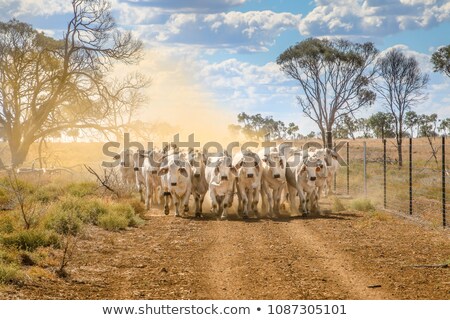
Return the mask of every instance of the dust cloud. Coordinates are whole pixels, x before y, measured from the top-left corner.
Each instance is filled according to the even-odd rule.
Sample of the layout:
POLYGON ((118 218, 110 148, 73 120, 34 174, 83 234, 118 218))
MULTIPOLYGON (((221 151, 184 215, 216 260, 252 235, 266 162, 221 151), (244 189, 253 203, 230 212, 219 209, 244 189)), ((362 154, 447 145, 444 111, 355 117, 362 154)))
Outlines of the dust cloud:
POLYGON ((230 137, 228 125, 236 122, 236 114, 219 107, 219 103, 215 98, 212 92, 205 88, 195 79, 202 67, 201 62, 197 61, 194 56, 188 54, 182 55, 175 55, 162 49, 146 50, 145 57, 136 70, 151 78, 152 83, 146 90, 147 102, 140 110, 138 116, 140 120, 154 124, 153 130, 160 131, 159 136, 166 140, 173 139, 174 134, 180 134, 180 141, 187 141, 188 135, 194 134, 196 140, 202 145, 213 140, 220 143, 227 143, 237 137, 230 137))

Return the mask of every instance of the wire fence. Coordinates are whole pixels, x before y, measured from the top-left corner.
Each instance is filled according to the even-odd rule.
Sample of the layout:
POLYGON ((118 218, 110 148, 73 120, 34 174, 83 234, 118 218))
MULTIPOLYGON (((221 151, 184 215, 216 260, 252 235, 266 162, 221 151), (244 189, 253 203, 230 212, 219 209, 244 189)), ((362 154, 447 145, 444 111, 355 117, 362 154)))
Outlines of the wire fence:
POLYGON ((369 198, 378 206, 390 211, 396 211, 445 228, 448 224, 448 214, 450 207, 450 172, 449 168, 450 160, 450 139, 445 137, 432 137, 434 138, 403 139, 402 144, 402 149, 400 154, 395 139, 361 141, 357 140, 347 142, 338 152, 348 165, 342 166, 336 177, 334 188, 337 195, 346 195, 369 198))

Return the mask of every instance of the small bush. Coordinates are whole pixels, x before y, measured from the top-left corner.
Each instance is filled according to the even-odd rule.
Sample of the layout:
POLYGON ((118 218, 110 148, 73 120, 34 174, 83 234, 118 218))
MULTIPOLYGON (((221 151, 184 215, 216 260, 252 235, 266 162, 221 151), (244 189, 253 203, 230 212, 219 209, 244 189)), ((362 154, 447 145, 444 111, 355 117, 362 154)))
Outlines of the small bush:
POLYGON ((144 222, 143 221, 140 217, 135 214, 135 211, 132 206, 128 203, 116 203, 118 204, 113 204, 110 208, 111 212, 119 215, 123 215, 128 221, 128 226, 131 227, 137 227, 137 226, 142 224, 144 222))
POLYGON ((72 196, 82 198, 90 195, 94 195, 98 187, 96 183, 92 182, 80 182, 78 183, 72 183, 67 186, 67 193, 72 196))
POLYGON ((5 284, 14 284, 21 283, 23 280, 23 276, 18 267, 14 265, 12 265, 0 263, 0 283, 5 284))
POLYGON ((352 209, 359 211, 366 212, 372 211, 376 209, 375 208, 370 199, 356 199, 352 201, 351 204, 352 209))
POLYGON ((75 236, 81 231, 83 224, 82 220, 79 217, 76 211, 72 210, 67 211, 57 210, 60 208, 54 208, 47 218, 46 224, 46 228, 53 230, 59 234, 66 235, 71 235, 75 236))
POLYGON ((136 199, 132 199, 127 201, 127 202, 133 209, 135 214, 139 216, 139 217, 143 217, 144 215, 147 211, 145 208, 145 206, 140 200, 136 199))
POLYGON ((106 205, 100 201, 98 200, 89 200, 91 201, 84 202, 81 207, 79 212, 79 216, 81 220, 85 223, 88 223, 96 225, 98 224, 98 219, 100 216, 108 213, 108 209, 106 205))
POLYGON ((6 214, 0 214, 0 233, 7 234, 14 232, 15 228, 13 220, 11 216, 6 214))
POLYGON ((109 213, 103 215, 99 217, 98 221, 98 225, 106 230, 111 231, 115 231, 124 230, 129 225, 129 221, 125 216, 118 213, 109 213))
POLYGON ((55 247, 59 247, 59 238, 56 233, 49 232, 45 230, 33 229, 25 230, 13 233, 2 238, 1 242, 6 246, 28 251, 33 251, 39 247, 47 247, 51 246, 55 247))
POLYGON ((344 205, 340 199, 336 197, 333 200, 333 210, 334 212, 345 211, 346 209, 344 205))
POLYGON ((62 195, 63 191, 60 187, 53 185, 48 185, 36 190, 36 191, 34 195, 35 200, 36 200, 42 203, 47 204, 58 200, 61 195, 62 195))
POLYGON ((12 202, 13 198, 12 194, 9 192, 8 192, 6 188, 0 184, 0 207, 8 205, 12 202))

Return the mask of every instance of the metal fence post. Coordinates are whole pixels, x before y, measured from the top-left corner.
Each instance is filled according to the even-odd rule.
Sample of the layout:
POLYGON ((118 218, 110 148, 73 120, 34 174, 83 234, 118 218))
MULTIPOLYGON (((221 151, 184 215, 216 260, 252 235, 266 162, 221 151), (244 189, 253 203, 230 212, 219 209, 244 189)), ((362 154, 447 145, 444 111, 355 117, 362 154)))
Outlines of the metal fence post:
POLYGON ((384 181, 383 179, 384 195, 384 207, 386 210, 387 206, 387 165, 386 146, 386 139, 383 139, 383 173, 384 181))
POLYGON ((364 141, 363 146, 363 166, 364 184, 364 194, 366 198, 367 196, 367 159, 367 150, 366 141, 364 141))
POLYGON ((412 138, 409 138, 409 214, 412 215, 413 211, 413 198, 412 179, 412 168, 413 164, 412 153, 412 138))
MULTIPOLYGON (((336 172, 334 175, 334 182, 333 180, 334 188, 334 194, 336 194, 337 181, 336 178, 336 172)), ((336 151, 336 142, 334 142, 334 151, 336 151)))
POLYGON ((347 142, 347 148, 346 152, 347 152, 346 156, 347 164, 347 195, 349 195, 349 193, 350 185, 349 187, 350 181, 350 177, 349 160, 349 142, 347 142))
POLYGON ((443 135, 442 138, 442 149, 441 147, 442 153, 442 210, 443 226, 445 229, 446 225, 446 168, 445 147, 445 141, 446 143, 445 135, 443 135))

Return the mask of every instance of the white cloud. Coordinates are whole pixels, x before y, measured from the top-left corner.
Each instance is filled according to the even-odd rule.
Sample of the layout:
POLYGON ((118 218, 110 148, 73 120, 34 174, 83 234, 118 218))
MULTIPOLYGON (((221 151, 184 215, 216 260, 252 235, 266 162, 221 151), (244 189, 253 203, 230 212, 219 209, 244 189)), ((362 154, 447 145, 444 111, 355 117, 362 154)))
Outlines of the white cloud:
POLYGON ((288 29, 296 29, 302 16, 289 13, 277 13, 270 11, 261 11, 239 12, 232 11, 227 13, 201 14, 188 14, 184 13, 171 15, 164 24, 154 24, 143 26, 139 26, 138 30, 140 38, 152 43, 156 38, 159 42, 175 44, 201 45, 207 48, 226 48, 236 52, 243 51, 248 52, 263 51, 267 51, 269 46, 273 45, 276 38, 283 32, 288 29))
POLYGON ((404 30, 432 27, 444 21, 450 20, 450 3, 446 0, 329 0, 315 0, 316 6, 300 23, 299 30, 303 35, 313 36, 322 35, 364 35, 381 36, 398 32, 404 30))

